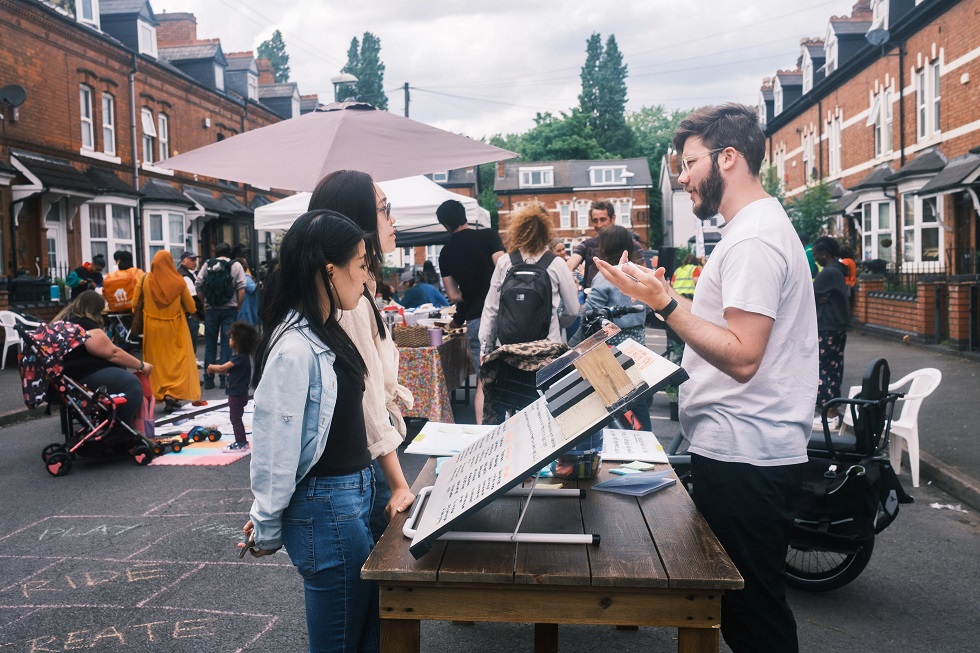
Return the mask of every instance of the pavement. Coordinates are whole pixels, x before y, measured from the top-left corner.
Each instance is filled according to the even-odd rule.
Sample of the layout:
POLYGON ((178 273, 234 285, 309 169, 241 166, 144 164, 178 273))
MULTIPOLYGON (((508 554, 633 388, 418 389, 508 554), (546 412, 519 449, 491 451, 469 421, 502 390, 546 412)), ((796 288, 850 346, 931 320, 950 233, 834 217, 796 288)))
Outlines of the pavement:
MULTIPOLYGON (((917 369, 933 366, 942 372, 943 378, 939 388, 923 402, 919 417, 920 439, 920 484, 932 484, 976 510, 980 510, 980 442, 976 438, 980 416, 980 353, 958 353, 943 347, 908 344, 853 330, 849 332, 845 352, 844 388, 859 384, 865 368, 870 361, 879 357, 888 360, 893 381, 917 369)), ((22 400, 21 385, 17 366, 11 353, 6 369, 0 370, 0 438, 5 426, 45 416, 45 408, 28 410, 22 400)), ((662 441, 669 440, 678 430, 677 423, 669 421, 667 404, 661 392, 654 398, 651 410, 654 430, 662 441)), ((662 354, 665 342, 662 331, 648 330, 648 347, 662 354)), ((472 422, 472 405, 455 407, 457 422, 472 422)), ((900 477, 904 487, 914 495, 906 454, 900 477)), ((211 401, 222 400, 225 391, 217 389, 202 392, 202 398, 211 401)), ((198 348, 199 357, 203 357, 203 345, 198 348)))

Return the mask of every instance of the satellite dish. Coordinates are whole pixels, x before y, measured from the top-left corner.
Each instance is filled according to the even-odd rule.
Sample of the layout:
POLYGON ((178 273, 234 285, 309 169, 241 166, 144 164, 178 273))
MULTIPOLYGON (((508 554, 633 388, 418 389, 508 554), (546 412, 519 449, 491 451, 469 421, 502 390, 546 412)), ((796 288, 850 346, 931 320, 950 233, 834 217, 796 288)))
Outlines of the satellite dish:
POLYGON ((873 46, 881 46, 888 42, 890 35, 888 30, 878 28, 880 29, 873 29, 868 31, 865 36, 866 40, 873 46))
POLYGON ((13 107, 18 107, 26 100, 27 94, 25 88, 19 85, 9 85, 0 88, 0 103, 8 104, 13 107))

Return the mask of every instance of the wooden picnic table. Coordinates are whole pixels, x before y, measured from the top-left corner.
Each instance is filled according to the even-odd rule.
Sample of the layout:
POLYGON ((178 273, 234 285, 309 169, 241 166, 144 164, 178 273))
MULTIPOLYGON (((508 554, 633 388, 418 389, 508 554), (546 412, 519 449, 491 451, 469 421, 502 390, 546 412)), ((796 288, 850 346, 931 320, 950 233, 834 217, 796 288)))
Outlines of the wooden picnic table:
MULTIPOLYGON (((437 541, 428 553, 416 561, 409 551, 410 540, 401 533, 407 514, 395 517, 362 569, 362 577, 380 584, 381 653, 415 653, 420 651, 420 620, 535 623, 534 650, 538 653, 557 652, 558 624, 592 624, 614 626, 656 626, 677 628, 680 653, 719 651, 720 601, 724 591, 742 588, 743 580, 680 483, 640 498, 591 490, 583 497, 534 497, 519 531, 543 533, 598 533, 601 539, 598 545, 437 541)), ((525 498, 504 496, 469 518, 458 530, 512 532, 525 498)), ((413 486, 415 492, 435 482, 434 460, 429 460, 413 486)), ((593 483, 611 478, 606 464, 595 481, 578 481, 578 486, 587 490, 593 483)))

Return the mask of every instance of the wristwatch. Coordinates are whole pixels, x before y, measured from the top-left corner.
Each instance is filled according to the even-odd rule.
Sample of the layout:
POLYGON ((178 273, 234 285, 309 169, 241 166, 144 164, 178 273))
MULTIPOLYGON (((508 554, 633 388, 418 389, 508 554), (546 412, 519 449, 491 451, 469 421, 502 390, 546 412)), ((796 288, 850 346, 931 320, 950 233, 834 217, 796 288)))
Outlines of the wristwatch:
POLYGON ((678 307, 678 303, 675 299, 671 298, 669 303, 663 308, 656 311, 665 322, 670 314, 678 307))

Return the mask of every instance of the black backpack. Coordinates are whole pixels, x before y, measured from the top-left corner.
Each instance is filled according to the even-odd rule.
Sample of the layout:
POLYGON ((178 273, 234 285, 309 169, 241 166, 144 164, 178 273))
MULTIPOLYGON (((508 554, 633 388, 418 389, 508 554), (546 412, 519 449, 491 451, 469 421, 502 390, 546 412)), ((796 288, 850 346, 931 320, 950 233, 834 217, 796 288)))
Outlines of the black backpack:
POLYGON ((536 263, 525 263, 518 252, 510 252, 512 267, 507 273, 501 286, 497 327, 498 339, 502 345, 532 342, 546 338, 549 332, 553 306, 551 278, 546 269, 556 257, 552 252, 546 252, 536 263))
POLYGON ((202 285, 202 292, 208 306, 215 308, 223 306, 231 302, 235 294, 235 282, 230 270, 235 261, 214 258, 207 261, 207 268, 202 285))

